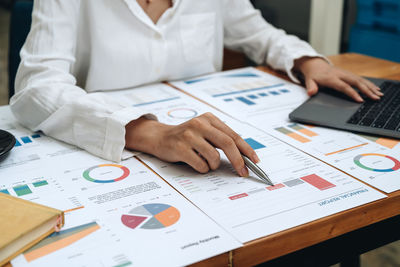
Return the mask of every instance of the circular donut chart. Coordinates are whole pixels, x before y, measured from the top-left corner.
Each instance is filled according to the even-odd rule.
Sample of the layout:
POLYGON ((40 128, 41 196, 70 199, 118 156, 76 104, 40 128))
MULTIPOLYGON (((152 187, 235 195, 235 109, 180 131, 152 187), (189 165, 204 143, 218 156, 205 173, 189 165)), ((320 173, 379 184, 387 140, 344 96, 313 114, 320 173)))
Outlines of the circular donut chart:
POLYGON ((128 168, 124 166, 116 164, 100 164, 102 165, 97 165, 89 168, 84 171, 83 173, 83 177, 87 180, 91 182, 98 183, 111 183, 123 180, 124 179, 129 176, 130 172, 128 168))
POLYGON ((392 157, 387 155, 374 153, 365 153, 367 154, 362 154, 355 157, 354 159, 354 163, 361 168, 365 169, 366 170, 377 172, 391 172, 396 171, 400 169, 400 161, 395 158, 392 157), (392 167, 388 168, 376 168, 372 166, 366 166, 369 164, 363 163, 362 164, 362 159, 366 159, 368 157, 374 157, 380 161, 379 158, 382 158, 382 160, 390 161, 393 162, 392 167))
POLYGON ((195 117, 199 114, 198 113, 196 110, 189 108, 178 108, 170 110, 168 113, 167 113, 169 117, 176 119, 190 119, 195 117))
POLYGON ((156 203, 147 204, 133 208, 128 213, 121 216, 121 222, 127 227, 132 229, 136 229, 136 228, 152 230, 165 228, 174 224, 179 220, 180 216, 179 210, 172 206, 166 204, 156 203))

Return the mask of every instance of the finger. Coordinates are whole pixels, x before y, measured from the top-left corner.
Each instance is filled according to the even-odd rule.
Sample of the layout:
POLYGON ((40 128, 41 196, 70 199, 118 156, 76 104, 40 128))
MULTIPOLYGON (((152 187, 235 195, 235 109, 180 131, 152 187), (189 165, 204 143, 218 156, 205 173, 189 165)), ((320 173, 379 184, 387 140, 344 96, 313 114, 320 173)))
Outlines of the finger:
POLYGON ((327 85, 347 95, 353 99, 358 102, 362 102, 364 101, 357 91, 353 89, 350 85, 340 79, 336 79, 327 84, 327 85))
POLYGON ((229 136, 234 141, 240 152, 249 157, 252 161, 256 163, 260 162, 260 160, 253 148, 238 134, 227 125, 223 122, 217 117, 211 114, 210 121, 211 125, 212 125, 216 128, 229 136))
POLYGON ((192 167, 192 168, 201 173, 207 173, 209 170, 209 166, 206 161, 199 156, 196 152, 191 149, 188 149, 186 153, 183 155, 182 156, 183 160, 182 161, 186 163, 192 167))
POLYGON ((376 94, 380 96, 381 96, 385 95, 382 93, 380 88, 370 81, 366 79, 362 78, 362 79, 376 94))
POLYGON ((353 77, 352 75, 346 75, 341 78, 342 80, 350 85, 357 87, 358 89, 368 97, 375 100, 379 100, 380 98, 380 96, 375 93, 367 84, 362 81, 362 79, 358 79, 357 77, 353 77))
POLYGON ((215 170, 220 166, 220 155, 218 151, 210 144, 205 140, 203 139, 198 139, 192 143, 193 147, 196 151, 200 153, 202 157, 206 160, 210 169, 215 170))
POLYGON ((240 152, 233 139, 229 136, 223 132, 218 129, 213 127, 209 127, 206 131, 203 132, 205 138, 209 142, 216 147, 222 149, 236 171, 240 176, 245 177, 249 176, 248 170, 245 164, 240 152))
POLYGON ((316 82, 312 79, 310 78, 306 78, 305 83, 307 91, 307 93, 310 97, 311 96, 315 95, 318 91, 318 86, 316 82))

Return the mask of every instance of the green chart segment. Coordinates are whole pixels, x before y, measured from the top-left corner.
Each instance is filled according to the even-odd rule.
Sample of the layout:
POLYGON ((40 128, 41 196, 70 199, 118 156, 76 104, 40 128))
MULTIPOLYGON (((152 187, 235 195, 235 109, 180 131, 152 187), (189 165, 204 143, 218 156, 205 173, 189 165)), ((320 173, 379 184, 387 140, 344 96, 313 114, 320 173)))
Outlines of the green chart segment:
MULTIPOLYGON (((373 153, 365 153, 367 154, 362 154, 355 157, 354 159, 354 163, 359 167, 363 169, 375 172, 391 172, 396 171, 400 169, 400 161, 390 156, 381 154, 373 153), (387 159, 393 162, 393 167, 387 168, 377 168, 373 166, 368 166, 365 164, 361 162, 363 158, 367 158, 368 157, 376 157, 377 159, 382 158, 382 160, 387 160, 387 159)), ((379 159, 378 162, 380 161, 379 159)))
POLYGON ((32 192, 28 185, 24 184, 26 185, 21 185, 13 187, 13 189, 17 195, 18 196, 23 196, 29 194, 33 193, 32 192))
POLYGON ((111 183, 123 180, 129 176, 130 172, 128 168, 124 166, 115 164, 100 164, 102 165, 97 165, 87 169, 82 174, 85 179, 91 182, 98 183, 111 183), (117 174, 117 176, 110 179, 108 176, 110 175, 110 171, 113 175, 113 168, 115 168, 118 170, 122 170, 122 174, 121 175, 117 174), (92 172, 96 170, 99 171, 96 175, 92 172), (103 168, 105 171, 107 167, 107 171, 103 173, 101 171, 103 168), (109 178, 103 178, 107 176, 109 178))
MULTIPOLYGON (((31 194, 34 192, 35 188, 41 187, 49 185, 47 181, 45 180, 39 180, 41 181, 36 181, 31 183, 32 186, 31 187, 27 184, 22 184, 12 187, 13 192, 14 191, 17 196, 22 196, 31 194)), ((12 195, 11 194, 10 192, 11 188, 5 188, 0 190, 0 194, 1 193, 12 195)))

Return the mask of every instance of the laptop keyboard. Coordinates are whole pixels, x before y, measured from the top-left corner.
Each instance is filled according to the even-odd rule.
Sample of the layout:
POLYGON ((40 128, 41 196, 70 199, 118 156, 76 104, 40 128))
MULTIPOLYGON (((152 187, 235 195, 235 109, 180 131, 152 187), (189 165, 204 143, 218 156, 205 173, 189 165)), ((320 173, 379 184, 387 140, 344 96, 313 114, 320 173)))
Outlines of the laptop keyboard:
POLYGON ((384 95, 380 101, 375 101, 367 99, 353 115, 348 121, 347 123, 364 126, 389 130, 396 131, 400 132, 400 83, 390 82, 384 82, 380 87, 384 95))

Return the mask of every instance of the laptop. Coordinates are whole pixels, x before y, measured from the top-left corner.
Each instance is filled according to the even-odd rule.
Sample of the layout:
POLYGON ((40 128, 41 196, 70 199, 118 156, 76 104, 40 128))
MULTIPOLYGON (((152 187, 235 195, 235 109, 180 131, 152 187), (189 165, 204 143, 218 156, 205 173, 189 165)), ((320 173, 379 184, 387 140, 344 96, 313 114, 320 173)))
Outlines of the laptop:
POLYGON ((322 88, 316 96, 312 97, 292 112, 289 114, 289 118, 294 121, 345 130, 400 139, 400 81, 396 81, 371 78, 366 78, 375 84, 380 87, 384 95, 378 102, 364 97, 365 103, 356 103, 348 97, 341 93, 329 88, 322 88))

